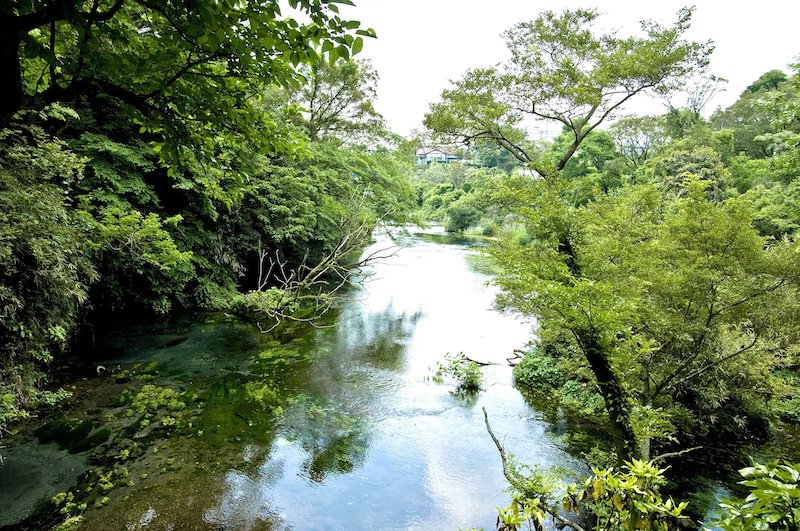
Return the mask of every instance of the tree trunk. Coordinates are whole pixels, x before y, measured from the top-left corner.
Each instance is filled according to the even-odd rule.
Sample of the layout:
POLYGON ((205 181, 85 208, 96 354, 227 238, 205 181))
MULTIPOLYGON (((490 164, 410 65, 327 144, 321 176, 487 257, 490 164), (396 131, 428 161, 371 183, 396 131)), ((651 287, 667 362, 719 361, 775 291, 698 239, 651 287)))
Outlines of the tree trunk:
POLYGON ((596 379, 608 413, 611 426, 614 435, 619 465, 626 461, 642 458, 642 449, 637 442, 631 423, 627 394, 618 377, 614 372, 601 344, 591 331, 578 331, 576 334, 581 344, 582 349, 596 379))
POLYGON ((0 21, 0 74, 3 80, 0 85, 0 130, 6 126, 13 115, 21 108, 23 95, 21 71, 19 56, 19 50, 21 38, 18 28, 12 23, 13 19, 2 17, 0 21))

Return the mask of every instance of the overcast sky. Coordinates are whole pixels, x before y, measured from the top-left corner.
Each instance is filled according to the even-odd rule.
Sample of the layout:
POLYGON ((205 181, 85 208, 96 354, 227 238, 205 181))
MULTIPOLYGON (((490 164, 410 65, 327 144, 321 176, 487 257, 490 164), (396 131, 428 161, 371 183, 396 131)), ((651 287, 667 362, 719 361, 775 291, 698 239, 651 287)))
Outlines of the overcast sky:
MULTIPOLYGON (((377 31, 378 40, 368 39, 359 57, 371 59, 380 76, 377 107, 397 133, 406 134, 419 127, 429 104, 435 101, 451 79, 458 79, 468 68, 495 64, 506 57, 506 49, 501 33, 518 22, 535 18, 540 11, 550 9, 557 11, 567 7, 597 7, 603 15, 597 23, 601 28, 619 28, 622 34, 637 31, 641 19, 653 19, 666 25, 675 22, 678 9, 691 3, 686 1, 666 0, 651 1, 599 0, 592 1, 556 0, 523 1, 501 0, 354 0, 357 5, 342 13, 377 31)), ((714 40, 715 48, 711 61, 711 73, 729 80, 725 91, 715 97, 708 109, 730 105, 745 88, 762 73, 772 69, 788 71, 787 66, 800 52, 798 23, 800 19, 800 1, 741 1, 697 0, 689 37, 695 40, 714 40)), ((627 110, 639 113, 663 113, 664 104, 644 98, 627 110)))

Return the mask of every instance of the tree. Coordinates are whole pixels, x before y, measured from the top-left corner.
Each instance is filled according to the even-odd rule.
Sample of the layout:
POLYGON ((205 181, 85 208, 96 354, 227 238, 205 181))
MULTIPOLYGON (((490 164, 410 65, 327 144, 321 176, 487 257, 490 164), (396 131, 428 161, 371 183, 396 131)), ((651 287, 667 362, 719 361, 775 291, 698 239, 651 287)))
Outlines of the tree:
POLYGON ((184 2, 169 0, 41 0, 29 1, 15 0, 0 7, 0 71, 4 72, 0 124, 5 127, 19 109, 37 109, 51 102, 73 102, 83 97, 95 101, 109 98, 123 104, 142 128, 162 140, 161 159, 176 166, 193 157, 208 162, 229 148, 234 136, 242 134, 265 151, 279 151, 289 147, 282 135, 275 135, 282 125, 255 111, 250 101, 268 84, 287 86, 301 81, 298 64, 320 64, 325 58, 346 57, 362 48, 362 36, 374 36, 372 30, 358 30, 358 22, 343 20, 338 15, 337 0, 297 0, 289 3, 309 17, 305 24, 281 15, 279 2, 273 0, 234 4, 209 1, 196 2, 189 8, 184 2))
POLYGON ((709 199, 710 181, 699 181, 695 175, 667 194, 654 184, 624 188, 618 195, 604 196, 582 208, 563 208, 541 180, 533 182, 526 198, 531 204, 520 211, 533 242, 506 240, 492 251, 503 268, 496 281, 502 289, 500 303, 528 315, 536 315, 544 327, 563 331, 573 338, 571 344, 581 357, 568 358, 576 374, 588 367, 605 402, 620 457, 650 458, 650 439, 670 437, 681 431, 688 440, 730 401, 756 401, 750 390, 764 388, 766 375, 779 361, 796 327, 794 243, 768 245, 752 226, 753 217, 748 198, 709 199), (569 227, 568 253, 559 235, 565 223, 569 227))
MULTIPOLYGON (((100 327, 113 312, 137 310, 163 313, 182 307, 228 309, 238 290, 254 286, 259 248, 292 252, 287 268, 305 264, 307 276, 320 271, 311 257, 330 257, 344 237, 361 244, 379 216, 368 207, 347 228, 343 224, 352 197, 369 198, 377 210, 402 210, 408 189, 399 163, 386 148, 370 153, 308 148, 309 139, 280 106, 269 108, 262 103, 269 89, 298 90, 309 70, 356 54, 374 33, 338 16, 338 4, 352 4, 349 0, 289 0, 293 12, 281 15, 282 1, 237 2, 156 0, 13 0, 0 4, 0 203, 0 433, 44 397, 45 365, 68 346, 69 334, 83 321, 100 327)), ((336 265, 321 270, 343 272, 352 257, 335 252, 336 265)))
POLYGON ((298 88, 289 89, 289 101, 297 104, 302 108, 303 118, 301 125, 310 139, 340 138, 351 143, 368 140, 383 133, 385 129, 384 121, 374 108, 378 78, 378 74, 367 61, 341 61, 333 64, 324 64, 313 66, 308 74, 309 82, 298 88))
POLYGON ((466 142, 478 139, 491 139, 539 174, 546 182, 510 196, 527 219, 532 245, 501 247, 497 254, 506 271, 499 277, 506 303, 526 313, 541 314, 561 322, 573 334, 603 396, 621 462, 643 455, 634 430, 626 386, 614 366, 611 336, 602 319, 613 317, 615 331, 624 328, 622 312, 617 312, 614 303, 599 315, 591 309, 593 300, 603 300, 591 275, 584 274, 580 245, 581 230, 576 213, 560 193, 559 175, 588 135, 635 96, 649 90, 665 95, 706 63, 711 44, 688 42, 682 37, 688 29, 692 10, 682 9, 673 27, 663 27, 653 22, 642 22, 645 36, 621 38, 614 34, 595 35, 591 27, 599 14, 591 10, 565 11, 560 15, 547 11, 534 21, 518 24, 505 34, 512 59, 498 68, 471 70, 453 89, 442 92, 442 102, 433 105, 424 122, 431 129, 466 142), (525 116, 559 122, 573 135, 571 141, 553 165, 534 151, 519 126, 525 116))
POLYGON ((787 75, 783 72, 779 70, 771 70, 764 73, 744 90, 741 96, 748 94, 754 94, 763 90, 766 91, 776 90, 780 85, 788 79, 787 75))
POLYGON ((662 119, 650 116, 631 116, 615 121, 610 128, 610 132, 615 141, 617 149, 623 156, 627 164, 634 169, 638 168, 660 148, 666 144, 667 137, 662 119))
POLYGON ((442 101, 432 105, 425 119, 426 126, 442 135, 468 143, 478 139, 491 139, 542 176, 547 177, 563 169, 588 134, 625 105, 632 98, 647 91, 664 94, 678 87, 691 73, 707 65, 711 44, 685 41, 683 36, 689 26, 692 10, 682 9, 674 26, 667 27, 648 21, 642 22, 644 36, 622 38, 613 33, 597 35, 592 27, 599 14, 593 10, 566 10, 560 15, 547 10, 534 21, 518 24, 505 33, 511 59, 498 67, 471 70, 451 88, 442 92, 442 101), (543 161, 520 128, 526 118, 560 122, 571 134, 571 140, 553 166, 543 161))

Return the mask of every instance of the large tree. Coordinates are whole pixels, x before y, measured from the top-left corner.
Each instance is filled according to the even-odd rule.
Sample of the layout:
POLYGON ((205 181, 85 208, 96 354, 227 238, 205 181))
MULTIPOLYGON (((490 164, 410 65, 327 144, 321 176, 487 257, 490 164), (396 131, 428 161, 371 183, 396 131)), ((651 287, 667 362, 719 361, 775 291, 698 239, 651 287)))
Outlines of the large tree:
POLYGON ((441 102, 432 105, 425 122, 429 128, 453 139, 468 143, 477 139, 491 139, 544 177, 563 169, 588 134, 622 108, 631 98, 648 91, 663 95, 681 86, 685 79, 707 64, 711 43, 688 42, 683 36, 689 27, 692 9, 681 9, 676 24, 666 27, 651 21, 642 22, 643 35, 620 38, 616 33, 598 33, 592 28, 599 15, 595 10, 566 10, 559 14, 547 10, 534 21, 517 24, 504 34, 512 58, 498 66, 471 70, 450 89, 443 91, 441 102), (572 139, 554 165, 542 160, 522 130, 527 119, 558 122, 570 132, 572 139))
POLYGON ((134 120, 141 122, 142 128, 164 139, 162 157, 171 163, 180 163, 190 155, 208 160, 218 155, 234 134, 243 134, 266 151, 279 151, 286 146, 284 136, 272 134, 281 125, 254 111, 250 102, 267 84, 292 85, 303 79, 296 67, 301 64, 317 65, 327 56, 348 56, 362 47, 362 35, 373 36, 372 30, 360 30, 358 22, 340 19, 337 4, 350 2, 346 0, 293 0, 288 3, 303 13, 303 17, 281 16, 280 2, 273 0, 250 2, 232 2, 169 0, 14 0, 0 5, 0 70, 3 74, 0 125, 5 127, 14 114, 21 109, 38 109, 53 101, 71 102, 81 98, 110 98, 125 105, 134 120))
POLYGON ((620 461, 642 456, 642 450, 636 434, 628 389, 615 364, 614 351, 605 327, 599 324, 593 306, 595 283, 581 254, 583 233, 579 216, 560 191, 563 170, 589 134, 634 97, 648 91, 666 95, 707 65, 711 44, 687 41, 684 36, 689 27, 692 9, 682 9, 675 24, 667 27, 654 22, 642 22, 643 36, 620 37, 615 33, 598 33, 592 28, 599 14, 593 10, 566 10, 562 13, 544 12, 535 21, 520 23, 505 33, 511 59, 494 68, 472 70, 442 94, 442 101, 432 105, 425 124, 437 133, 468 143, 477 139, 489 139, 502 146, 545 180, 541 186, 521 190, 515 197, 520 214, 533 221, 528 228, 535 241, 528 251, 500 254, 507 264, 501 282, 514 307, 566 322, 595 379, 606 406, 620 461), (522 128, 527 118, 560 123, 571 137, 553 163, 552 155, 539 153, 522 128), (527 252, 538 253, 535 261, 527 252))

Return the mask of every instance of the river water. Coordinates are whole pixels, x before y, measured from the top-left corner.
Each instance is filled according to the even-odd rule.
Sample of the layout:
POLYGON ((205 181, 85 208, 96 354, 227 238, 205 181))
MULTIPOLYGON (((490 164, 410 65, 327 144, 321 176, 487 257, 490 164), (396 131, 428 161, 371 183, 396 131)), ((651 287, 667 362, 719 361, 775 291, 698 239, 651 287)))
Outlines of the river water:
MULTIPOLYGON (((482 408, 486 407, 494 429, 509 450, 526 463, 584 472, 586 466, 562 450, 544 418, 515 389, 506 359, 529 341, 535 324, 494 310, 495 291, 475 248, 482 245, 481 239, 455 238, 436 231, 394 229, 377 235, 368 252, 391 247, 394 253, 368 270, 364 282, 348 291, 338 311, 320 328, 294 324, 265 335, 247 325, 219 316, 174 322, 127 330, 99 342, 99 362, 111 371, 128 369, 132 379, 92 375, 93 366, 71 384, 74 395, 70 408, 34 424, 9 443, 4 468, 0 469, 0 506, 8 507, 0 526, 12 524, 37 507, 34 502, 66 490, 82 472, 89 502, 81 529, 428 529, 495 528, 496 507, 509 503, 498 453, 484 426, 482 408), (176 429, 158 428, 165 411, 155 412, 151 426, 125 427, 139 415, 126 400, 144 385, 176 390, 188 407, 170 414, 180 420, 176 429), (493 364, 483 367, 484 389, 473 396, 456 394, 454 382, 432 378, 437 363, 450 352, 493 364), (85 478, 113 469, 112 487, 100 492, 85 478), (65 442, 56 432, 77 433, 77 422, 83 422, 85 444, 65 442), (24 486, 12 476, 40 478, 24 486), (113 434, 97 435, 109 425, 113 434)), ((25 526, 40 525, 44 520, 28 520, 25 526)))

